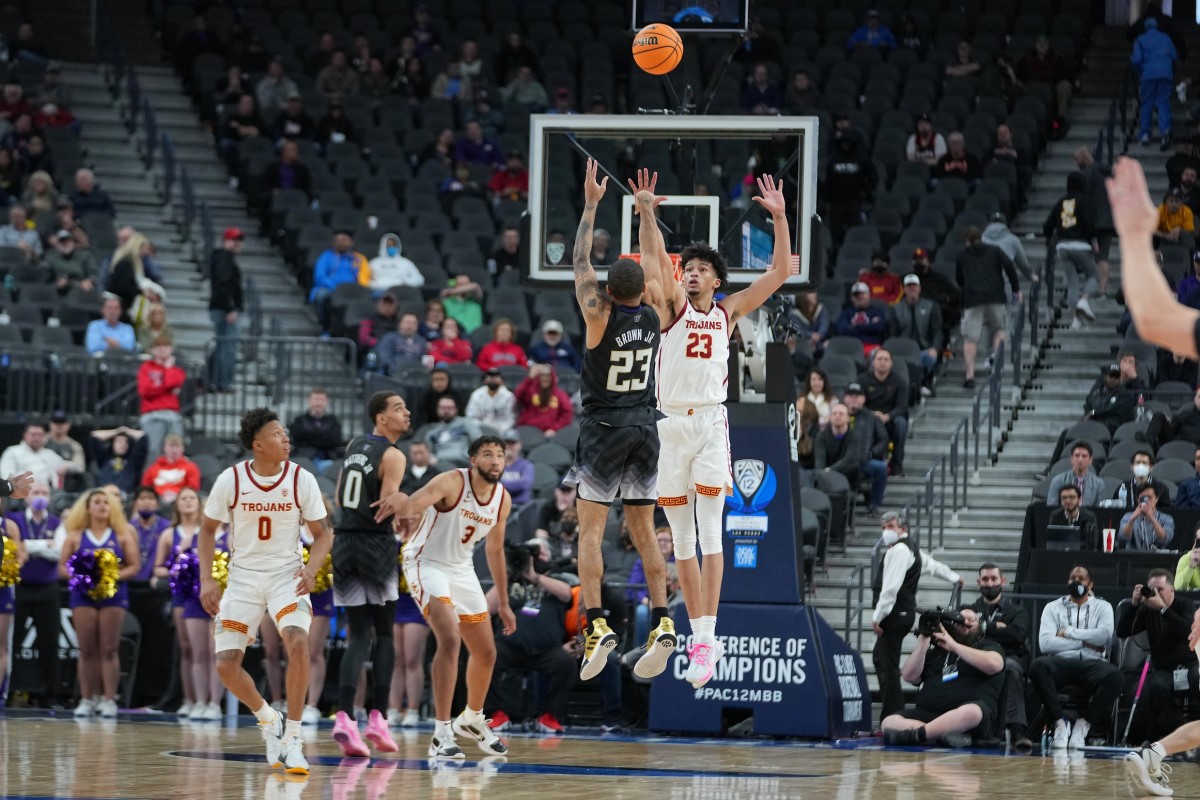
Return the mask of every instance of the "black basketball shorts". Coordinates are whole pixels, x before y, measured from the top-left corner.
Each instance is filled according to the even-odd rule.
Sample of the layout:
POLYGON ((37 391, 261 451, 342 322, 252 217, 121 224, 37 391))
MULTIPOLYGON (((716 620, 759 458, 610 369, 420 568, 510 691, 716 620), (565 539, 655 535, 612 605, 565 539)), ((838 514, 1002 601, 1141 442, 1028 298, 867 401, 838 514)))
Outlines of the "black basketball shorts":
POLYGON ((657 500, 657 475, 660 444, 656 423, 622 427, 615 427, 585 416, 581 422, 574 463, 563 483, 576 486, 579 498, 596 503, 609 504, 618 496, 626 503, 652 504, 657 500))

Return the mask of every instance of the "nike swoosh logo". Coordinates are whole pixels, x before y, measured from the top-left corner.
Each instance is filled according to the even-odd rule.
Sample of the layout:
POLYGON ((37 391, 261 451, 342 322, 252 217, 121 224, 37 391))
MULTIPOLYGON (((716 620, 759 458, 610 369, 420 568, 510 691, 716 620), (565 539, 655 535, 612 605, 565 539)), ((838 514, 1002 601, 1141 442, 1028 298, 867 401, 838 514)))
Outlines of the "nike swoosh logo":
POLYGON ((244 496, 245 495, 253 492, 253 490, 249 490, 247 491, 242 491, 240 494, 244 496))

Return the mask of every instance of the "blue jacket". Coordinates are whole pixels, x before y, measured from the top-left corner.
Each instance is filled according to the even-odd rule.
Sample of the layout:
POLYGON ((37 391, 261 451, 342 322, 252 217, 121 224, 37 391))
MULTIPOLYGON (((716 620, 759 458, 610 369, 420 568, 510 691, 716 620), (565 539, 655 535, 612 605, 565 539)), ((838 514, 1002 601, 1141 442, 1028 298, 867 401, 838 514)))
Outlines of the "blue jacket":
POLYGON ((1149 17, 1145 22, 1146 31, 1135 40, 1133 52, 1131 59, 1133 65, 1139 69, 1143 81, 1160 79, 1173 80, 1174 76, 1173 66, 1179 55, 1174 44, 1168 35, 1158 30, 1157 20, 1149 17))
POLYGON ((888 332, 888 321, 885 309, 873 302, 866 310, 859 310, 852 305, 845 308, 837 319, 835 327, 838 335, 852 336, 861 340, 866 344, 881 345, 888 332))
POLYGON ((309 302, 314 302, 317 290, 322 289, 331 290, 344 283, 356 283, 367 285, 369 278, 369 267, 364 256, 352 250, 342 254, 331 249, 322 253, 315 262, 312 288, 309 295, 309 302))
POLYGON ((1174 505, 1175 508, 1200 508, 1200 477, 1194 477, 1183 482, 1178 485, 1174 505))

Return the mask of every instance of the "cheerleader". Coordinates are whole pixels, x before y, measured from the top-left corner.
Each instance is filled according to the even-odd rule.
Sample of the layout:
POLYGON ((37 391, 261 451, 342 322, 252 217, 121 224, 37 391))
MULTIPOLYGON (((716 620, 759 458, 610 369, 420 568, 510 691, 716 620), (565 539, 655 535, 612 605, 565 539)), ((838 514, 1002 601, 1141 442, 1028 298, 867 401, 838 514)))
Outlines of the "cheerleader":
MULTIPOLYGON (((14 586, 0 587, 0 709, 5 707, 8 690, 9 640, 11 625, 15 610, 15 595, 14 586)), ((3 526, 3 535, 16 544, 16 558, 18 567, 23 567, 27 559, 27 555, 18 526, 10 519, 4 519, 0 521, 3 526)), ((0 553, 0 564, 6 558, 0 553)))
MULTIPOLYGON (((192 653, 192 686, 197 698, 190 720, 218 721, 222 719, 221 701, 225 694, 225 688, 217 672, 212 619, 203 608, 198 595, 185 597, 182 615, 192 653)), ((182 502, 190 510, 190 501, 184 501, 189 495, 196 495, 195 528, 188 528, 198 533, 200 522, 200 513, 203 505, 194 490, 189 487, 182 490, 176 501, 177 512, 182 502)), ((223 526, 216 531, 214 552, 230 552, 228 528, 223 526)), ((184 514, 181 518, 186 521, 192 518, 184 514)), ((196 540, 193 534, 193 547, 196 540)))
MULTIPOLYGON (((151 586, 167 585, 176 555, 195 551, 195 537, 200 525, 200 502, 198 493, 189 487, 182 491, 177 499, 173 514, 173 525, 160 533, 153 561, 154 567, 151 586)), ((184 596, 173 592, 171 596, 171 607, 179 655, 178 669, 184 697, 184 701, 176 712, 179 717, 185 718, 194 713, 206 712, 204 706, 196 707, 196 693, 193 687, 193 652, 184 621, 184 596)))
MULTIPOLYGON (((332 619, 336 617, 332 587, 322 592, 311 594, 313 617, 309 632, 309 676, 308 701, 302 713, 302 725, 317 725, 321 717, 319 705, 323 692, 326 675, 326 646, 332 619)), ((333 506, 326 497, 325 502, 327 513, 324 523, 328 531, 332 536, 333 506)), ((301 527, 301 538, 306 547, 312 546, 312 538, 307 527, 301 527)))
MULTIPOLYGON (((396 605, 393 637, 395 658, 390 697, 390 707, 387 713, 388 722, 391 727, 417 727, 420 723, 420 709, 423 697, 425 680, 424 657, 429 628, 420 609, 410 595, 404 575, 401 570, 399 595, 396 605)), ((399 542, 399 549, 403 548, 403 543, 399 542)))
POLYGON ((60 615, 60 593, 57 568, 61 553, 62 535, 59 517, 49 513, 51 491, 46 484, 39 482, 32 487, 24 511, 9 512, 8 516, 18 527, 28 558, 21 571, 21 582, 16 588, 16 613, 14 622, 18 631, 26 631, 31 624, 36 633, 37 673, 41 685, 32 696, 35 705, 48 706, 58 692, 60 615))
POLYGON ((67 513, 63 525, 66 535, 59 564, 59 576, 69 580, 68 560, 77 553, 90 553, 104 549, 112 551, 120 561, 116 594, 109 599, 97 601, 90 598, 84 590, 71 590, 69 603, 79 648, 78 676, 82 698, 73 713, 79 718, 96 713, 103 717, 115 717, 118 711, 115 699, 120 679, 119 644, 125 615, 129 605, 127 581, 139 574, 141 567, 139 543, 127 522, 119 501, 101 489, 92 489, 81 496, 67 513))
POLYGON ((148 486, 142 486, 136 493, 133 501, 130 523, 137 540, 141 561, 141 569, 133 579, 139 581, 150 581, 155 572, 157 561, 155 556, 162 532, 171 528, 172 522, 159 513, 160 505, 159 498, 154 489, 148 486))

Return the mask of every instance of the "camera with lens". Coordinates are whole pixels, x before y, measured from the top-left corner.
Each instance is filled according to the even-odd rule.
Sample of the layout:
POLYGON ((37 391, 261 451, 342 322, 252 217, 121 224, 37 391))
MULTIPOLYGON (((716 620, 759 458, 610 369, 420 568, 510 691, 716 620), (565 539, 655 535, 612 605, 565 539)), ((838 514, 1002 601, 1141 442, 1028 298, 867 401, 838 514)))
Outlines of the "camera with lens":
POLYGON ((540 555, 541 549, 537 543, 524 542, 516 544, 505 543, 505 550, 510 582, 520 577, 525 570, 529 559, 537 559, 540 555))
POLYGON ((955 624, 962 624, 966 621, 958 610, 937 608, 933 610, 920 611, 917 626, 917 635, 931 636, 939 631, 939 627, 943 626, 947 628, 955 624))
POLYGON ((1143 598, 1148 598, 1153 597, 1157 595, 1157 590, 1155 587, 1147 585, 1142 585, 1140 589, 1140 593, 1143 598))

